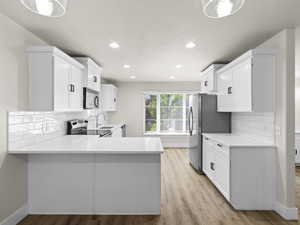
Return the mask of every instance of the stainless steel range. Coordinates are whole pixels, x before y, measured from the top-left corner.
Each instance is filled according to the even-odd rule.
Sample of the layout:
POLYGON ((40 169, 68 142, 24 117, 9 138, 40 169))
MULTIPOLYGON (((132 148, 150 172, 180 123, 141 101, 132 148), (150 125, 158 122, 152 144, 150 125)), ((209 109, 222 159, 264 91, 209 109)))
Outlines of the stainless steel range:
POLYGON ((92 129, 94 130, 88 129, 88 121, 86 120, 75 119, 73 120, 67 121, 67 135, 99 135, 99 137, 111 137, 112 133, 110 129, 92 129))

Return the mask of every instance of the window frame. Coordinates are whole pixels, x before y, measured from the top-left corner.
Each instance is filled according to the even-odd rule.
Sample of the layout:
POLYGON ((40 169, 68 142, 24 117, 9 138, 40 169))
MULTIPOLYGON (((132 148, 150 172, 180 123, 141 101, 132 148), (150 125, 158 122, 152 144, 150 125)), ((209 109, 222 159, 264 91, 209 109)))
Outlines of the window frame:
POLYGON ((159 92, 153 91, 151 92, 143 92, 142 98, 143 104, 143 130, 143 134, 146 136, 187 136, 188 132, 186 128, 186 122, 187 124, 186 117, 186 109, 188 102, 186 96, 186 95, 190 94, 194 94, 196 92, 180 91, 173 91, 159 92), (182 94, 183 96, 183 113, 182 117, 183 123, 183 132, 171 132, 167 133, 163 132, 160 131, 160 122, 161 124, 160 117, 160 100, 162 94, 182 94), (153 132, 146 131, 146 112, 145 95, 155 95, 157 100, 156 105, 156 130, 157 131, 153 132))

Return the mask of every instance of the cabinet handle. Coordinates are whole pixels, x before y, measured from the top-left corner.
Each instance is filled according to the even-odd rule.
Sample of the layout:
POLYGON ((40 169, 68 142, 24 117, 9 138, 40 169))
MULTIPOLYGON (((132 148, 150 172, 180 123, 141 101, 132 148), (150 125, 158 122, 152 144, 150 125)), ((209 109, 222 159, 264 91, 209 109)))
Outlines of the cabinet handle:
POLYGON ((232 94, 232 87, 228 87, 228 92, 226 93, 231 94, 232 94))
POLYGON ((204 84, 204 86, 208 86, 208 81, 205 81, 204 84))
POLYGON ((215 164, 212 162, 210 162, 210 169, 213 171, 215 171, 215 164))
POLYGON ((95 82, 96 84, 97 80, 97 76, 93 76, 93 82, 95 82))
POLYGON ((224 146, 221 144, 217 144, 218 147, 222 148, 224 146))
POLYGON ((116 102, 116 98, 114 98, 114 102, 116 102))
POLYGON ((298 154, 298 149, 295 149, 295 153, 297 157, 298 154))

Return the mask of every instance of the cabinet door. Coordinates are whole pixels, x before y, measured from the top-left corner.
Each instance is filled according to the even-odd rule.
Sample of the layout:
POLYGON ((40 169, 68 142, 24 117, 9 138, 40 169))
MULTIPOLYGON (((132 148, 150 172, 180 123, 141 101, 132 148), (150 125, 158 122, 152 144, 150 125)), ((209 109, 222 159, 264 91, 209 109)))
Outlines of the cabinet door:
POLYGON ((215 176, 215 156, 215 149, 214 149, 212 141, 208 139, 204 139, 203 150, 203 170, 209 179, 213 182, 214 182, 215 176))
POLYGON ((215 152, 215 178, 214 183, 227 200, 229 200, 229 185, 230 181, 229 172, 230 164, 229 155, 224 153, 221 148, 217 148, 215 152))
POLYGON ((295 157, 295 161, 296 163, 300 163, 300 134, 296 134, 295 141, 295 152, 296 150, 295 157))
POLYGON ((233 103, 232 112, 251 112, 252 110, 252 59, 248 59, 233 68, 233 85, 232 89, 233 103))
POLYGON ((201 92, 206 93, 207 93, 208 89, 207 91, 207 85, 208 83, 206 74, 203 74, 201 77, 201 92))
POLYGON ((72 110, 82 110, 82 105, 83 101, 82 97, 83 95, 82 82, 82 70, 77 68, 77 67, 72 66, 72 71, 70 77, 70 83, 72 86, 72 91, 70 92, 69 99, 69 108, 72 110))
POLYGON ((217 84, 218 100, 218 104, 217 102, 218 107, 218 111, 222 112, 230 112, 232 108, 233 103, 232 88, 233 90, 232 83, 232 79, 233 74, 232 69, 230 69, 226 71, 217 75, 217 84))
POLYGON ((206 87, 208 92, 212 92, 215 91, 215 83, 214 74, 215 74, 214 70, 210 70, 207 74, 206 78, 207 84, 206 82, 206 87))
POLYGON ((202 157, 203 172, 207 175, 209 172, 209 156, 208 158, 209 153, 208 152, 210 148, 209 141, 209 139, 205 137, 203 137, 203 159, 202 157))
POLYGON ((69 94, 71 90, 69 79, 71 68, 70 64, 66 62, 62 59, 58 57, 53 57, 53 61, 54 85, 54 110, 57 111, 64 111, 69 109, 69 94))
POLYGON ((101 79, 101 69, 91 64, 89 64, 88 75, 88 87, 91 89, 99 92, 100 91, 101 79))

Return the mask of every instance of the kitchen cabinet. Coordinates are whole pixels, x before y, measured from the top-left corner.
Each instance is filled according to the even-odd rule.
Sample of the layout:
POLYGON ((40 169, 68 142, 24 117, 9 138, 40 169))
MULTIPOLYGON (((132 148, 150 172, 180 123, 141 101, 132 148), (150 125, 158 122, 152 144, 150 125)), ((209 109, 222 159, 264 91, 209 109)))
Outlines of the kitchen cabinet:
POLYGON ((300 165, 300 133, 296 133, 295 138, 295 152, 296 150, 295 155, 295 161, 297 165, 300 165))
POLYGON ((216 92, 217 90, 217 82, 216 71, 225 65, 223 64, 213 64, 211 65, 203 71, 202 70, 201 79, 201 92, 204 93, 209 93, 216 92))
POLYGON ((99 92, 100 92, 101 86, 102 67, 101 67, 97 64, 91 59, 87 57, 76 57, 75 59, 85 66, 83 73, 83 87, 99 92))
POLYGON ((218 104, 218 112, 271 112, 274 110, 273 105, 274 88, 275 66, 275 57, 276 51, 270 50, 262 50, 254 49, 256 50, 251 50, 246 53, 217 71, 217 82, 218 104))
POLYGON ((103 84, 102 87, 102 103, 103 111, 116 111, 117 109, 117 105, 118 91, 117 87, 111 84, 103 84))
MULTIPOLYGON (((275 155, 274 148, 270 145, 263 145, 256 144, 252 146, 248 144, 243 145, 235 143, 231 145, 227 143, 223 143, 218 140, 210 137, 214 135, 204 134, 203 141, 203 171, 224 197, 235 209, 242 210, 269 210, 273 209, 273 204, 275 200, 275 192, 273 187, 275 180, 275 155)), ((224 134, 225 139, 230 139, 230 134, 224 134)), ((243 139, 243 137, 238 136, 235 138, 243 139)))
POLYGON ((29 94, 30 110, 35 111, 81 111, 82 109, 83 94, 82 87, 82 71, 84 67, 78 62, 55 47, 49 46, 34 46, 27 49, 29 66, 29 94))

